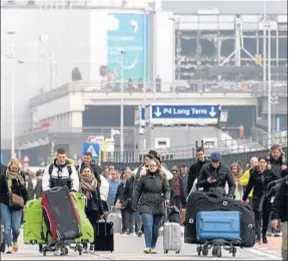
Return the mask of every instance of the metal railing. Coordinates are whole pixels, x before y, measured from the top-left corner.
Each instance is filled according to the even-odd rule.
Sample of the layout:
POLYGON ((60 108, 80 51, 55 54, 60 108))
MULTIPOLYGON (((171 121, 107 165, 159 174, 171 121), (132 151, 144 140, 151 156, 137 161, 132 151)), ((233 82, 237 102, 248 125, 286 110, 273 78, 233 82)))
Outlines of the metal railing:
MULTIPOLYGON (((218 140, 216 146, 205 147, 206 155, 210 155, 211 152, 215 151, 219 151, 222 155, 226 155, 252 152, 257 151, 268 150, 268 136, 261 136, 263 137, 258 137, 242 139, 238 139, 218 140)), ((159 154, 163 161, 178 160, 190 159, 194 158, 196 153, 195 148, 195 142, 186 146, 180 146, 168 148, 160 149, 155 149, 159 154)), ((126 151, 122 154, 120 151, 108 152, 102 152, 102 162, 129 163, 134 163, 142 161, 143 156, 148 153, 148 149, 146 150, 140 150, 126 151)), ((272 134, 271 144, 279 144, 282 146, 287 147, 288 141, 287 132, 272 134)))
MULTIPOLYGON (((123 92, 131 95, 143 93, 146 94, 150 93, 153 94, 170 94, 177 98, 180 93, 194 93, 198 94, 209 93, 220 93, 226 95, 233 93, 239 93, 246 94, 250 96, 261 96, 266 95, 266 90, 264 91, 262 82, 257 82, 247 83, 245 87, 243 82, 205 81, 192 81, 188 83, 181 81, 177 81, 174 88, 171 82, 164 82, 159 86, 152 83, 142 84, 134 83, 130 85, 125 81, 123 92)), ((111 82, 103 81, 98 83, 94 82, 78 81, 80 82, 70 82, 58 88, 37 95, 30 99, 30 106, 34 107, 45 102, 67 95, 70 93, 87 93, 91 92, 96 93, 105 93, 108 95, 121 92, 120 82, 111 82)), ((272 82, 272 92, 279 96, 287 96, 287 82, 272 82)))

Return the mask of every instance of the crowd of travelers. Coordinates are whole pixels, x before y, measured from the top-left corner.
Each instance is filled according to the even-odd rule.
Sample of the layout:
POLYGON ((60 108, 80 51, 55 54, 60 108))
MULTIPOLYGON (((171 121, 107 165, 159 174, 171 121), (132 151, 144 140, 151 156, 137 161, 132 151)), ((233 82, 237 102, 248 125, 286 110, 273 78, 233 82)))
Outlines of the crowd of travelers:
POLYGON ((197 148, 196 161, 190 166, 173 166, 170 170, 161 161, 157 152, 152 150, 145 156, 142 164, 133 170, 128 167, 121 171, 117 169, 112 165, 101 167, 93 162, 91 153, 85 154, 81 165, 75 166, 68 161, 66 151, 58 148, 55 160, 43 170, 35 172, 28 169, 23 169, 19 160, 11 159, 7 166, 1 165, 0 191, 1 220, 5 228, 4 232, 8 248, 7 253, 18 252, 18 237, 20 233, 23 209, 19 207, 10 207, 11 195, 21 196, 25 203, 29 200, 41 197, 41 192, 57 186, 68 186, 71 191, 80 191, 87 197, 86 214, 92 224, 103 218, 107 218, 112 210, 119 209, 122 219, 122 234, 136 234, 140 237, 144 234, 145 244, 145 253, 156 253, 155 249, 160 229, 164 221, 164 217, 169 208, 169 217, 176 222, 182 222, 187 196, 193 191, 200 190, 206 192, 214 191, 220 193, 226 197, 242 201, 251 206, 255 214, 256 242, 264 244, 268 243, 268 230, 277 237, 282 229, 282 254, 283 260, 287 260, 288 185, 286 180, 278 190, 273 201, 267 195, 267 185, 271 182, 287 175, 287 161, 280 145, 273 145, 268 154, 258 158, 253 156, 247 164, 242 162, 234 162, 229 166, 223 163, 221 154, 215 151, 208 158, 203 147, 197 148))

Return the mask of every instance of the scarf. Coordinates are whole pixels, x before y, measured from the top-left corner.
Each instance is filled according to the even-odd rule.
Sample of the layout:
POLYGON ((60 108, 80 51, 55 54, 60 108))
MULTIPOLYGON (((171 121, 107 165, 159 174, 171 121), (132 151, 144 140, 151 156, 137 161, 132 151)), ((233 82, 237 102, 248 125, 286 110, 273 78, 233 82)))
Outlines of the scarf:
POLYGON ((96 190, 97 186, 97 182, 96 178, 92 175, 90 176, 86 176, 80 175, 80 186, 84 193, 88 199, 91 197, 91 192, 96 190))
POLYGON ((8 170, 6 172, 7 183, 8 185, 8 189, 11 193, 12 183, 14 179, 18 184, 19 184, 23 186, 25 185, 25 181, 24 179, 19 172, 12 172, 8 170))

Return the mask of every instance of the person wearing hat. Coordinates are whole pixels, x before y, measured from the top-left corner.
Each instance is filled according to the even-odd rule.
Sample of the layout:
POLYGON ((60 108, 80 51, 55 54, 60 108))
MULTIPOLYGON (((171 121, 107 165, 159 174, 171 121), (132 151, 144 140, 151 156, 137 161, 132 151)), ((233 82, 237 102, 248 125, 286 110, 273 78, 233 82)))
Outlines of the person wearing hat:
POLYGON ((224 196, 228 196, 230 198, 234 198, 235 189, 236 187, 235 183, 234 178, 229 167, 222 163, 222 158, 220 152, 212 152, 210 159, 210 163, 204 165, 200 171, 199 179, 197 185, 198 188, 203 188, 203 192, 216 192, 224 196), (227 182, 228 184, 228 195, 226 195, 225 187, 227 182))

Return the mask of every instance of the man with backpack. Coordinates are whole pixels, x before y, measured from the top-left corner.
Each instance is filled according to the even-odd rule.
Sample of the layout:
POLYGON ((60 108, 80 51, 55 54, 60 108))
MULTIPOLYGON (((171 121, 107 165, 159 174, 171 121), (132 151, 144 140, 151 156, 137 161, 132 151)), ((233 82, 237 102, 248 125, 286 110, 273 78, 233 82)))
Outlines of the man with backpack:
POLYGON ((69 190, 74 191, 79 191, 79 178, 76 170, 74 166, 69 165, 69 163, 67 160, 67 155, 65 150, 60 148, 57 150, 57 154, 56 158, 52 164, 48 165, 45 169, 42 180, 42 189, 43 191, 47 191, 54 187, 60 187, 67 186, 69 190))

